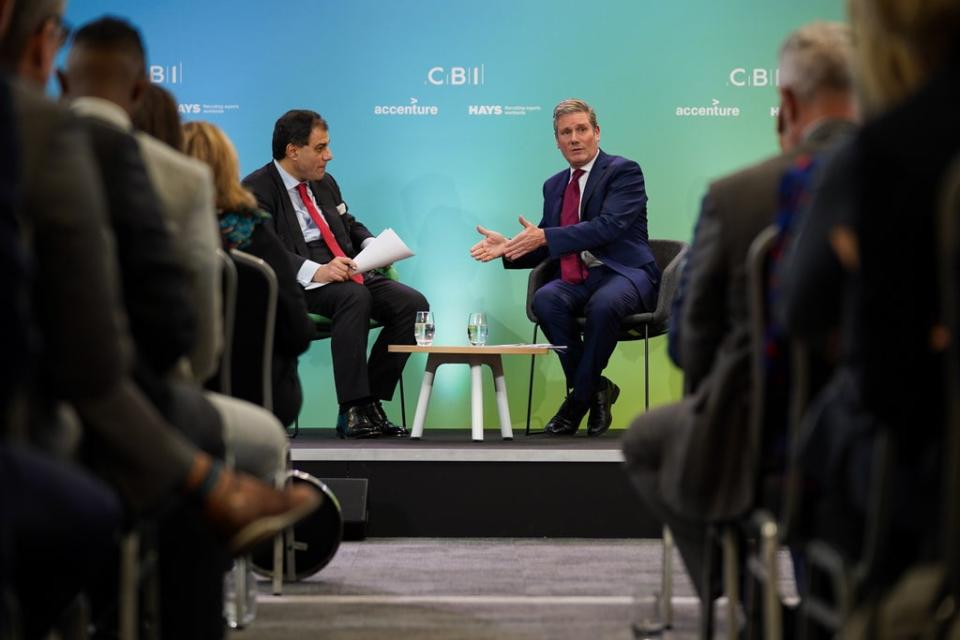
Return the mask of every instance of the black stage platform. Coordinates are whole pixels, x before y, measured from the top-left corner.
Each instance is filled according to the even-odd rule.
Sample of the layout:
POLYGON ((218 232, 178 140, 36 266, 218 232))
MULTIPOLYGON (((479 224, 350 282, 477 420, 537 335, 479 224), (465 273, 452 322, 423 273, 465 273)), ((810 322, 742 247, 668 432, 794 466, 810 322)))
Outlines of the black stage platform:
POLYGON ((599 438, 561 438, 542 435, 524 436, 521 429, 512 441, 502 441, 498 430, 485 431, 483 442, 472 442, 469 430, 432 429, 425 432, 423 440, 338 440, 333 429, 310 429, 291 440, 293 465, 321 479, 364 478, 368 480, 366 535, 381 537, 524 537, 651 538, 660 536, 659 525, 644 513, 623 472, 618 431, 612 431, 599 438))

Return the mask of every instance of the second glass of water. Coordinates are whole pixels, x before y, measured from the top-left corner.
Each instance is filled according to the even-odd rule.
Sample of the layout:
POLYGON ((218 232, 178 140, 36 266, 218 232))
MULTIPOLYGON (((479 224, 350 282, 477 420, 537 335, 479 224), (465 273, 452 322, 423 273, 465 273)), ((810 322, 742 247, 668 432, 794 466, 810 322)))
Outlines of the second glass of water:
POLYGON ((418 311, 415 320, 415 338, 418 346, 430 346, 433 341, 435 333, 435 326, 433 313, 430 311, 418 311))
POLYGON ((480 312, 476 312, 469 315, 467 330, 468 340, 472 346, 482 346, 486 344, 489 330, 485 314, 480 312))

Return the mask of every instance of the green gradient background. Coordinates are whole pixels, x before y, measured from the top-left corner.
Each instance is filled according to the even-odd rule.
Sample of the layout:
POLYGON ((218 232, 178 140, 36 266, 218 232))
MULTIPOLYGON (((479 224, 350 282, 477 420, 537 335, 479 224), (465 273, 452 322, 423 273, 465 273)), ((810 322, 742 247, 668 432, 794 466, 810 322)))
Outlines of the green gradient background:
MULTIPOLYGON (((192 116, 222 125, 237 145, 244 174, 268 162, 273 121, 288 108, 313 108, 329 119, 334 160, 328 169, 338 180, 351 209, 374 232, 391 225, 418 255, 397 265, 405 282, 425 292, 437 316, 437 344, 465 344, 466 317, 473 310, 488 312, 491 343, 529 342, 533 330, 524 313, 527 274, 472 262, 468 255, 478 222, 513 235, 519 215, 540 220, 542 181, 565 166, 553 140, 550 113, 555 102, 573 96, 588 100, 598 112, 603 150, 639 161, 647 179, 650 237, 689 240, 707 181, 775 152, 774 119, 775 87, 735 87, 728 81, 732 68, 774 70, 778 45, 790 30, 813 19, 843 19, 842 2, 758 0, 652 2, 644 0, 600 0, 596 2, 509 0, 469 3, 429 0, 388 3, 365 0, 292 0, 269 4, 261 0, 136 2, 113 0, 73 0, 67 17, 75 26, 105 13, 127 17, 143 30, 151 64, 184 66, 182 82, 164 85, 183 103, 240 105, 224 114, 192 116), (484 86, 433 86, 426 82, 429 68, 480 65, 486 70, 484 86), (374 105, 409 105, 411 98, 440 108, 437 117, 374 116, 374 105), (738 118, 676 117, 677 106, 709 106, 713 100, 742 110, 738 118), (523 116, 469 117, 467 105, 539 105, 542 110, 523 116)), ((299 364, 306 398, 301 426, 333 426, 337 415, 328 341, 315 343, 299 364)), ((469 369, 450 365, 439 369, 426 427, 462 428, 469 425, 469 369)), ((643 343, 623 343, 615 353, 606 373, 625 390, 614 410, 614 428, 623 428, 643 406, 643 343)), ((533 426, 543 425, 560 403, 563 385, 559 363, 552 357, 537 358, 533 426)), ((656 405, 679 398, 682 376, 667 360, 665 338, 651 340, 651 400, 656 405)), ((524 423, 529 358, 507 357, 505 362, 514 426, 524 423)), ((426 357, 414 354, 406 368, 407 412, 411 420, 426 357)), ((486 426, 497 426, 490 376, 484 375, 486 426)), ((386 405, 391 416, 399 421, 399 400, 386 405)))

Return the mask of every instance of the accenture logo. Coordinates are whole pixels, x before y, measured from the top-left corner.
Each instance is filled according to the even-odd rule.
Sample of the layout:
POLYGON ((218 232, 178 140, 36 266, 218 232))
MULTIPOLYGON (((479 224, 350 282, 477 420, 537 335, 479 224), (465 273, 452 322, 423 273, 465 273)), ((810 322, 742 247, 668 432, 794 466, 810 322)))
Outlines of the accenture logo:
POLYGON ((374 115, 379 116, 437 116, 439 112, 439 107, 432 105, 420 105, 418 99, 411 97, 408 105, 375 105, 373 111, 374 115))
POLYGON ((677 106, 674 114, 678 117, 739 117, 741 113, 740 108, 735 106, 733 107, 720 106, 718 99, 712 99, 710 106, 677 106))

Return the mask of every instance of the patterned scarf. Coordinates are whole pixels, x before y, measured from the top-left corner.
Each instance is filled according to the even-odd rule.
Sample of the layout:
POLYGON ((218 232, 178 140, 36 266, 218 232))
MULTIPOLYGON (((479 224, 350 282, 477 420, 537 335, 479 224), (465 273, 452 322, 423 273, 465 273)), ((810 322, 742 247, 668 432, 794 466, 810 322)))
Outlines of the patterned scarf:
POLYGON ((259 224, 271 219, 269 214, 260 210, 249 209, 233 212, 220 212, 219 217, 219 224, 223 248, 227 251, 234 249, 244 250, 250 245, 252 235, 259 224))

